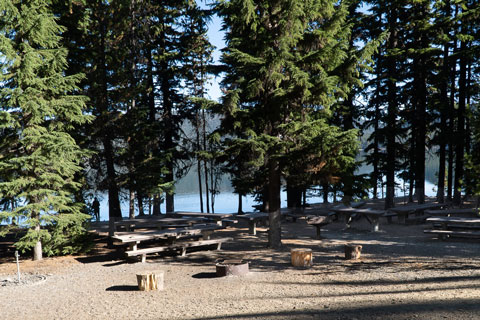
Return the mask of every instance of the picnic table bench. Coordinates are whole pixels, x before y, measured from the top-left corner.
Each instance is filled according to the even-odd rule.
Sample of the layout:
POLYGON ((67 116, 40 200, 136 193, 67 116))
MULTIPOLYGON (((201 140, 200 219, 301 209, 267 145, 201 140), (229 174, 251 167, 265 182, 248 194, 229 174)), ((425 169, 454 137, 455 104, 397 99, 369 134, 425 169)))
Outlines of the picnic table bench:
POLYGON ((408 220, 408 214, 415 214, 417 217, 423 214, 425 210, 432 209, 436 209, 443 208, 448 205, 444 203, 426 203, 424 204, 411 204, 403 206, 396 207, 394 208, 390 208, 386 216, 389 220, 390 223, 391 217, 397 215, 399 223, 406 224, 408 220))
POLYGON ((480 238, 480 218, 450 217, 429 217, 425 221, 432 223, 432 229, 425 229, 424 232, 425 233, 438 235, 440 239, 444 240, 450 237, 476 238, 480 238))
POLYGON ((361 208, 345 207, 343 208, 332 208, 332 210, 341 216, 343 216, 346 224, 346 228, 350 228, 354 217, 358 215, 365 217, 368 222, 372 225, 372 232, 379 232, 379 223, 380 217, 384 217, 385 211, 383 210, 376 210, 368 208, 361 208))
POLYGON ((190 247, 205 246, 213 244, 217 244, 217 249, 220 249, 221 243, 232 240, 229 238, 224 238, 210 239, 210 235, 216 230, 224 228, 216 224, 207 224, 184 228, 180 228, 149 231, 123 232, 119 232, 112 236, 113 239, 128 245, 128 248, 125 253, 128 257, 135 256, 142 256, 142 262, 145 262, 146 256, 148 254, 160 252, 168 250, 178 249, 182 249, 182 255, 186 254, 186 249, 190 247), (139 249, 138 245, 143 242, 151 241, 153 240, 166 240, 169 244, 149 248, 139 249), (177 242, 178 239, 186 239, 188 238, 194 239, 189 241, 177 242))

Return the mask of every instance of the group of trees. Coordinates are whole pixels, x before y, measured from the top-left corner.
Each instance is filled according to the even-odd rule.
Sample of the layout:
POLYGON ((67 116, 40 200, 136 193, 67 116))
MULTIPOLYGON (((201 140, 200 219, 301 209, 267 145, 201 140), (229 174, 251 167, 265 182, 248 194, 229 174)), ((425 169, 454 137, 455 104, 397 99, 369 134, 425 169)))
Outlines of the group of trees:
POLYGON ((201 210, 213 211, 216 177, 221 172, 228 173, 238 196, 255 193, 263 210, 270 213, 270 246, 280 246, 280 190, 286 187, 289 206, 300 207, 310 189, 322 193, 326 202, 331 194, 347 200, 368 195, 369 189, 375 198, 386 183, 386 209, 394 205, 396 176, 409 182, 411 200, 424 201, 425 161, 426 149, 439 153, 438 200, 452 199, 460 204, 462 194, 478 192, 479 159, 478 70, 480 6, 474 0, 341 0, 220 0, 208 6, 197 1, 103 0, 7 0, 0 3, 0 63, 2 67, 0 82, 0 196, 3 207, 0 218, 13 226, 21 222, 30 228, 19 244, 20 248, 35 248, 37 258, 41 257, 41 243, 48 244, 50 254, 77 250, 70 236, 81 234, 84 217, 82 206, 91 192, 108 192, 109 219, 121 219, 120 201, 129 200, 131 216, 148 212, 159 215, 161 202, 166 201, 166 211, 174 211, 174 182, 192 168, 196 168, 200 187, 201 210), (205 34, 213 13, 222 18, 226 44, 220 63, 214 66, 212 55, 214 49, 205 34), (355 176, 358 137, 368 136, 365 159, 374 168, 369 176, 355 176), (218 103, 207 99, 206 87, 212 75, 221 75, 224 95, 218 103), (202 190, 207 194, 204 208, 202 190))

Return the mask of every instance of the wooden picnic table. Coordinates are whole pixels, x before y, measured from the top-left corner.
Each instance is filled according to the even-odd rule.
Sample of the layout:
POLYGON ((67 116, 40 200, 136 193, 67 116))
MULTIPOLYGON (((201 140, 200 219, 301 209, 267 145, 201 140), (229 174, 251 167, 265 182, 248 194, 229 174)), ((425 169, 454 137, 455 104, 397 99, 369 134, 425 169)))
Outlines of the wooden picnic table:
POLYGON ((368 208, 336 207, 338 208, 332 208, 333 211, 340 215, 344 217, 345 222, 347 228, 350 228, 352 222, 355 215, 359 215, 365 217, 369 222, 372 226, 372 232, 379 232, 379 223, 380 217, 384 217, 385 211, 381 210, 376 210, 368 208))
POLYGON ((125 227, 126 231, 131 231, 132 228, 158 228, 158 229, 175 227, 184 227, 191 226, 197 224, 205 223, 207 221, 205 219, 197 217, 182 217, 176 218, 161 216, 153 216, 149 217, 132 219, 127 219, 115 221, 115 230, 122 226, 125 227))
POLYGON ((180 228, 160 230, 127 232, 119 232, 112 236, 113 239, 128 245, 128 249, 126 251, 127 256, 142 256, 142 262, 144 262, 147 254, 169 250, 178 248, 182 249, 182 255, 184 255, 187 247, 199 246, 215 244, 218 244, 217 249, 220 249, 221 243, 231 240, 231 238, 210 239, 210 236, 215 230, 224 229, 216 224, 207 224, 184 228, 180 228), (139 244, 150 240, 168 240, 168 245, 159 246, 141 249, 137 248, 139 244), (193 240, 181 242, 176 242, 178 239, 193 238, 193 240), (201 240, 196 239, 200 236, 201 240))
POLYGON ((204 218, 214 220, 216 221, 218 225, 222 225, 222 220, 228 220, 232 218, 234 214, 220 213, 209 213, 193 212, 180 211, 168 214, 169 217, 191 217, 204 218))
POLYGON ((397 215, 399 223, 406 224, 409 214, 414 214, 417 216, 422 215, 425 210, 432 209, 436 209, 443 208, 448 205, 444 203, 426 203, 424 204, 411 204, 397 207, 389 209, 389 213, 393 213, 397 215))
POLYGON ((472 217, 478 217, 479 210, 474 208, 451 208, 453 209, 433 210, 425 210, 425 214, 427 214, 433 216, 445 216, 449 217, 453 215, 464 215, 472 217))
POLYGON ((432 229, 425 229, 424 233, 436 234, 443 240, 444 240, 451 236, 457 237, 474 238, 480 238, 480 218, 452 217, 429 217, 425 221, 432 223, 432 229))
POLYGON ((267 222, 269 218, 269 214, 268 213, 258 212, 254 212, 250 213, 247 213, 235 216, 239 219, 247 220, 249 225, 249 233, 255 235, 256 235, 256 231, 257 225, 258 223, 263 222, 263 223, 267 222))

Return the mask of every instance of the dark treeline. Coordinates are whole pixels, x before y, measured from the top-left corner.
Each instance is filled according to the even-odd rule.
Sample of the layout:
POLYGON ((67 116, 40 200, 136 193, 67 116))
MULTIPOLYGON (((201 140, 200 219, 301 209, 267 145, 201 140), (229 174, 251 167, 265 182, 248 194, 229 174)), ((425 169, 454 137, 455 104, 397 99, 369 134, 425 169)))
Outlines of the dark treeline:
POLYGON ((427 152, 439 154, 437 201, 461 204, 465 197, 479 193, 480 149, 479 79, 480 5, 474 0, 375 0, 363 1, 277 0, 273 1, 233 0, 202 4, 198 1, 100 0, 3 1, 0 6, 1 119, 0 188, 3 210, 0 217, 12 227, 25 217, 29 230, 19 247, 34 248, 40 259, 43 242, 51 255, 76 251, 66 234, 81 234, 78 222, 84 219, 81 203, 90 202, 94 193, 108 193, 109 219, 121 219, 120 201, 130 201, 129 216, 160 213, 160 204, 165 200, 167 213, 175 211, 174 184, 193 167, 197 172, 201 211, 214 212, 220 175, 228 173, 239 200, 238 213, 242 213, 241 196, 255 194, 261 210, 270 213, 269 245, 280 246, 280 190, 286 188, 289 207, 301 207, 311 192, 346 202, 373 194, 375 198, 385 193, 385 209, 394 206, 396 177, 408 182, 409 201, 425 202, 425 161, 427 152), (213 63, 213 48, 206 34, 213 14, 222 18, 226 44, 220 62, 213 63), (369 175, 355 175, 360 135, 368 132, 365 161, 374 168, 369 175), (214 79, 220 79, 223 93, 220 103, 207 99, 207 86, 214 79))

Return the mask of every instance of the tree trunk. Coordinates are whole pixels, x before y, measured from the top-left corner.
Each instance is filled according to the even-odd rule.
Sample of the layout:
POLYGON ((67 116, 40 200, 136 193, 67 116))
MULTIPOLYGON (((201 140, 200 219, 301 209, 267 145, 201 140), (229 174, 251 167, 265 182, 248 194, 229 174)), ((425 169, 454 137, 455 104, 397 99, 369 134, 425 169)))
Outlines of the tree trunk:
MULTIPOLYGON (((33 249, 33 259, 34 261, 38 261, 43 259, 42 244, 40 240, 38 240, 35 245, 33 249)), ((37 233, 40 232, 41 227, 39 226, 41 225, 37 225, 36 227, 35 225, 35 230, 37 233)))
POLYGON ((238 196, 238 207, 237 214, 243 214, 243 207, 242 198, 242 194, 239 193, 238 196))
MULTIPOLYGON (((396 123, 397 109, 396 84, 390 77, 387 83, 388 114, 387 115, 387 144, 386 149, 387 153, 386 176, 386 185, 385 210, 394 207, 395 186, 396 154, 396 148, 395 144, 396 136, 396 123)), ((397 47, 397 12, 395 8, 390 9, 389 25, 390 35, 388 42, 388 46, 389 52, 397 47)), ((396 67, 396 57, 387 57, 387 73, 394 76, 397 72, 396 67)))
POLYGON ((465 123, 466 101, 466 66, 467 68, 466 53, 467 45, 465 41, 461 41, 461 45, 460 52, 459 87, 458 101, 457 118, 457 123, 456 146, 455 152, 456 156, 454 187, 454 196, 453 200, 454 204, 459 205, 461 204, 461 195, 462 181, 464 174, 464 166, 463 168, 465 141, 465 123))
POLYGON ((145 215, 144 210, 143 194, 142 194, 139 192, 137 192, 137 198, 138 206, 139 216, 143 216, 145 215))
POLYGON ((302 204, 302 188, 295 186, 293 186, 293 183, 289 183, 287 180, 287 207, 290 208, 300 208, 302 204))
POLYGON ((129 193, 129 219, 134 219, 135 217, 135 209, 134 211, 135 203, 135 192, 134 190, 130 190, 129 193))
POLYGON ((160 199, 160 195, 156 194, 153 197, 153 215, 160 215, 161 213, 161 209, 160 207, 161 203, 160 199))
POLYGON ((279 165, 277 161, 270 158, 268 164, 268 182, 269 212, 269 235, 268 233, 269 245, 270 247, 276 249, 282 247, 281 238, 281 214, 280 210, 281 204, 281 200, 280 196, 281 190, 281 183, 280 170, 279 165))

